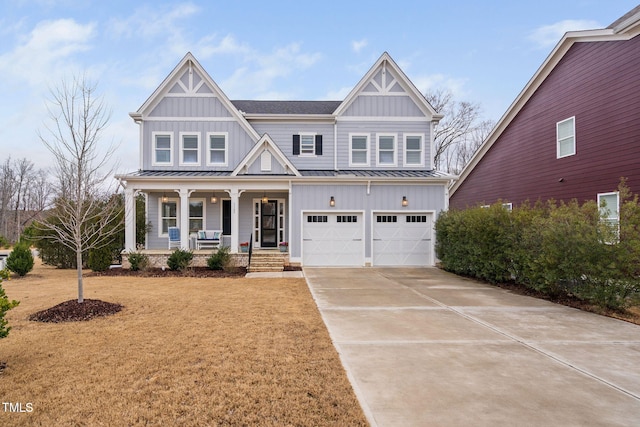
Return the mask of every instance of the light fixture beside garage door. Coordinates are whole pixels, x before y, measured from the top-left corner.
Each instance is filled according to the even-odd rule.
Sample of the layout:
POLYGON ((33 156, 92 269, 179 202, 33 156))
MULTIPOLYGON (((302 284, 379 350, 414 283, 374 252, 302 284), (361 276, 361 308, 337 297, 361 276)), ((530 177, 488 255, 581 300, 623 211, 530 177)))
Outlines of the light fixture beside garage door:
POLYGON ((330 199, 329 203, 330 207, 335 207, 335 200, 334 196, 331 196, 330 199))
POLYGON ((403 196, 402 199, 401 206, 403 207, 407 207, 408 205, 409 204, 406 196, 403 196))

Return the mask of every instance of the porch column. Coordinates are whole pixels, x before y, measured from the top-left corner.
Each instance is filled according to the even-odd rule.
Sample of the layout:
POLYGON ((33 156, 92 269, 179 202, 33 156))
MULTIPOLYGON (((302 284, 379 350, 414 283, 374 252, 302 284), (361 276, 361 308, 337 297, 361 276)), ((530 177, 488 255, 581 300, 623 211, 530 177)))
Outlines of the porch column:
POLYGON ((190 191, 185 189, 181 189, 178 191, 180 198, 180 216, 179 214, 180 222, 179 226, 180 230, 180 241, 181 239, 180 247, 183 249, 189 249, 189 199, 190 191))
POLYGON ((238 253, 239 245, 239 199, 241 192, 237 189, 233 189, 229 192, 231 199, 231 247, 230 253, 238 253))
POLYGON ((135 242, 136 231, 135 192, 133 188, 127 187, 124 192, 125 200, 124 210, 125 226, 125 251, 131 252, 136 250, 136 240, 135 242))

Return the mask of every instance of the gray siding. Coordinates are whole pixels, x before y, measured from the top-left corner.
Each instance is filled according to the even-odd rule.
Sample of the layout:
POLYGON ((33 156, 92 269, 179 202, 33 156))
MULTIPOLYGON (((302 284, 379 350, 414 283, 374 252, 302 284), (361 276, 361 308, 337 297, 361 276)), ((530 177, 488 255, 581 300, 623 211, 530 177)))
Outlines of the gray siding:
POLYGON ((158 169, 163 170, 233 170, 252 148, 254 144, 253 139, 238 122, 232 121, 150 121, 144 122, 143 141, 143 169, 148 170, 158 169), (207 146, 207 132, 228 132, 227 148, 228 162, 228 167, 206 166, 207 146), (168 132, 173 134, 173 166, 152 166, 153 150, 152 136, 154 132, 168 132), (180 166, 180 132, 196 132, 200 134, 200 166, 180 166))
POLYGON ((394 96, 371 96, 359 95, 343 113, 344 116, 369 117, 426 117, 420 109, 409 96, 404 95, 394 96))
POLYGON ((292 227, 291 231, 292 235, 289 248, 292 257, 301 257, 301 210, 317 210, 332 211, 353 210, 364 211, 365 229, 365 257, 371 257, 371 213, 380 210, 408 211, 423 210, 435 211, 438 215, 445 207, 445 185, 413 185, 407 184, 391 185, 371 183, 370 194, 367 194, 367 184, 363 183, 350 185, 314 185, 294 184, 292 190, 293 216, 291 220, 292 227), (408 207, 403 208, 400 204, 404 195, 410 203, 408 207), (329 198, 334 195, 336 204, 334 208, 329 207, 329 198))
POLYGON ((338 169, 342 170, 349 169, 413 169, 431 169, 430 160, 430 156, 431 146, 430 123, 422 121, 381 122, 365 121, 341 121, 338 125, 338 169), (395 133, 397 136, 397 148, 396 152, 397 156, 397 167, 381 166, 377 166, 376 158, 377 138, 377 133, 395 133), (404 133, 419 133, 424 134, 424 148, 423 152, 424 162, 424 167, 408 166, 404 165, 404 133), (365 133, 369 134, 369 167, 363 167, 349 166, 350 150, 349 133, 365 133))
POLYGON ((252 123, 255 130, 261 135, 267 133, 278 146, 284 154, 295 167, 300 170, 319 169, 333 169, 334 141, 334 128, 333 124, 327 123, 299 123, 295 122, 287 123, 259 123, 252 123), (293 135, 302 132, 316 133, 323 136, 323 154, 320 156, 311 156, 293 155, 293 135))
POLYGON ((182 96, 180 97, 164 97, 148 116, 152 117, 233 117, 219 99, 215 97, 194 97, 182 96))

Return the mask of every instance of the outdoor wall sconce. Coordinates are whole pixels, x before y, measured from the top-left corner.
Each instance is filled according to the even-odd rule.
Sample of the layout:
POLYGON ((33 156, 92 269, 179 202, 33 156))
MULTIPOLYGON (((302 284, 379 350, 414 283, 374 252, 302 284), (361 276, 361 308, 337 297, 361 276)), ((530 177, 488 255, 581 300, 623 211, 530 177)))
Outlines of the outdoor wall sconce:
POLYGON ((335 207, 335 200, 334 196, 331 196, 330 199, 329 203, 330 207, 335 207))
POLYGON ((402 197, 402 201, 401 203, 402 207, 407 207, 408 205, 409 204, 406 196, 404 196, 402 197))
POLYGON ((210 199, 210 202, 213 204, 217 204, 218 200, 218 199, 215 194, 214 192, 210 199))
POLYGON ((164 203, 168 202, 169 199, 168 198, 166 195, 167 194, 163 192, 162 201, 164 203))
POLYGON ((262 198, 262 203, 264 204, 268 203, 269 200, 267 196, 266 197, 266 192, 265 192, 262 198))

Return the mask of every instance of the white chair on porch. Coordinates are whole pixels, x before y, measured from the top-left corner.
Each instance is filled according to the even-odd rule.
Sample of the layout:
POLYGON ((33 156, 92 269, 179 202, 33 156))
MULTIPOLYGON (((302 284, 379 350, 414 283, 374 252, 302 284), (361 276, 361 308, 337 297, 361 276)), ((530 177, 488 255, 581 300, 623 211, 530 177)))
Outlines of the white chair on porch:
POLYGON ((179 248, 181 245, 180 233, 180 229, 177 227, 168 227, 168 236, 169 234, 168 247, 170 249, 175 248, 179 248))

